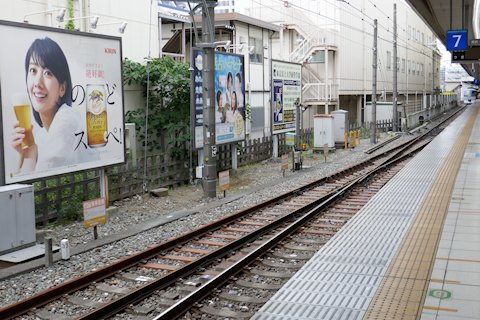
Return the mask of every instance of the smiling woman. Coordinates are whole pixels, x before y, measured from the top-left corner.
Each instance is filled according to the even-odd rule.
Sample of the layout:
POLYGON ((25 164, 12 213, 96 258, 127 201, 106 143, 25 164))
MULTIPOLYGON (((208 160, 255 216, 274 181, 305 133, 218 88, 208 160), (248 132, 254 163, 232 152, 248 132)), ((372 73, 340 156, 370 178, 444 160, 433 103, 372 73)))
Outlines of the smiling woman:
POLYGON ((80 127, 78 119, 71 107, 72 101, 72 83, 69 68, 66 57, 57 43, 49 38, 35 39, 27 52, 25 59, 26 83, 29 101, 31 105, 34 118, 39 127, 34 130, 31 124, 26 129, 20 121, 13 123, 12 146, 20 155, 19 170, 24 172, 51 168, 66 165, 74 162, 75 134, 80 127), (33 130, 33 137, 27 146, 25 142, 33 130))

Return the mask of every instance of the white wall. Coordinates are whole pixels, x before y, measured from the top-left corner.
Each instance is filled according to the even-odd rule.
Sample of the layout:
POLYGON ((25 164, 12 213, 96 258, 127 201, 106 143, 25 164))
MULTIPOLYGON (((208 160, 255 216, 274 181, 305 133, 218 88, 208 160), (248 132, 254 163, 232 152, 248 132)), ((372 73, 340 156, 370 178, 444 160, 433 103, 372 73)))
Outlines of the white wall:
MULTIPOLYGON (((158 37, 156 13, 156 1, 152 1, 153 5, 150 19, 150 0, 137 0, 133 2, 129 0, 77 0, 75 3, 75 17, 81 17, 80 4, 85 2, 88 7, 85 13, 87 15, 99 15, 98 27, 91 32, 118 36, 122 38, 123 56, 139 62, 143 61, 150 51, 154 57, 158 56, 158 37), (124 35, 117 32, 118 26, 123 21, 128 23, 124 35), (106 25, 102 26, 103 23, 112 23, 117 22, 119 24, 106 25)), ((34 1, 22 0, 0 0, 0 19, 9 21, 22 22, 25 15, 50 9, 66 7, 68 1, 64 0, 38 0, 34 1)), ((60 23, 55 20, 56 12, 51 13, 44 13, 28 16, 29 24, 36 24, 57 27, 64 27, 65 23, 60 23)), ((75 20, 75 26, 80 27, 80 20, 75 20)))
MULTIPOLYGON (((377 1, 374 8, 371 2, 364 1, 354 8, 346 4, 342 4, 341 19, 341 32, 338 37, 339 44, 340 89, 342 94, 361 94, 365 91, 371 91, 373 40, 373 19, 378 19, 378 47, 377 92, 381 93, 383 91, 391 92, 393 84, 393 1, 377 1), (367 13, 362 15, 357 9, 367 13)), ((398 36, 397 55, 399 59, 400 67, 398 74, 398 93, 431 91, 432 51, 430 44, 434 41, 433 33, 406 3, 397 2, 397 32, 398 36), (415 68, 415 72, 408 73, 408 60, 411 69, 415 68), (404 60, 406 65, 403 71, 403 64, 404 60)), ((434 74, 438 77, 438 71, 434 74)))
MULTIPOLYGON (((373 26, 373 19, 378 19, 378 56, 377 89, 379 93, 384 90, 392 92, 393 66, 393 1, 371 1, 365 0, 351 1, 307 0, 289 1, 286 7, 282 1, 274 0, 262 0, 260 5, 258 0, 250 0, 250 7, 245 13, 261 19, 283 25, 284 31, 283 43, 275 43, 274 58, 288 58, 288 53, 295 49, 295 35, 287 29, 301 28, 316 32, 323 30, 328 30, 329 44, 337 45, 336 60, 328 60, 337 66, 336 73, 340 84, 339 93, 343 95, 361 95, 365 92, 371 92, 372 70, 373 26), (387 51, 390 51, 390 68, 387 67, 387 51)), ((398 74, 398 89, 400 93, 431 91, 432 87, 432 49, 427 45, 435 41, 432 32, 424 22, 406 3, 397 1, 397 10, 398 55, 401 67, 403 59, 411 61, 412 67, 414 62, 415 73, 408 74, 408 66, 403 73, 401 68, 398 74), (416 72, 423 64, 423 71, 416 72), (413 29, 417 36, 413 40, 413 29)), ((434 75, 438 78, 438 70, 434 75)), ((319 73, 321 79, 324 75, 319 73)))

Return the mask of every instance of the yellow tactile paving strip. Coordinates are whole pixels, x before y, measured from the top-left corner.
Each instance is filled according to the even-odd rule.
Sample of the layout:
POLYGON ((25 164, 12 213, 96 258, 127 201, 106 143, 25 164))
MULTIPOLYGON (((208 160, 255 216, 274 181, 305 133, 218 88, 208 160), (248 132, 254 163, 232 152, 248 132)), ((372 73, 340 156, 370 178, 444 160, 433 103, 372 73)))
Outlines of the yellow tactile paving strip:
MULTIPOLYGON (((460 135, 456 143, 440 171, 405 238, 382 281, 363 319, 419 319, 422 312, 423 305, 426 295, 438 245, 445 217, 448 211, 448 207, 456 176, 461 164, 464 154, 479 108, 475 108, 460 135)), ((455 312, 454 308, 448 311, 455 312)))

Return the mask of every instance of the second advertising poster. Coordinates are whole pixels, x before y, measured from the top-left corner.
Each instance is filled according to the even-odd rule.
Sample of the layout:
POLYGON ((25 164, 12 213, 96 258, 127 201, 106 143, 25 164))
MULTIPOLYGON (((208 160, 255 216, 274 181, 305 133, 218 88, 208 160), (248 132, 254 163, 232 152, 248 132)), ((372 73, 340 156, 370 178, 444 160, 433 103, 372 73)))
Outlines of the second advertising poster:
MULTIPOLYGON (((245 96, 244 73, 244 58, 240 55, 220 53, 216 52, 215 55, 215 114, 216 136, 216 144, 222 144, 231 142, 240 141, 245 139, 245 96)), ((203 148, 203 69, 204 65, 203 52, 197 49, 194 53, 195 113, 195 148, 203 148)))
POLYGON ((295 102, 298 98, 301 102, 301 86, 302 66, 299 64, 272 60, 272 65, 272 133, 276 134, 295 130, 295 102))

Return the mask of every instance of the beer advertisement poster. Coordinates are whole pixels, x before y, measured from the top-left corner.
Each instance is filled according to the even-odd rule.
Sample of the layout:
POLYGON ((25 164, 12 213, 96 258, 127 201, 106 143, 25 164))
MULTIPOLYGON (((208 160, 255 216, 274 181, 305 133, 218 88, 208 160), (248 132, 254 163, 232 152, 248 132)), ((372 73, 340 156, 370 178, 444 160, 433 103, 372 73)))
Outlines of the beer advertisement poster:
POLYGON ((302 68, 301 64, 272 60, 272 133, 276 134, 295 130, 295 116, 296 112, 294 103, 298 98, 301 102, 301 84, 302 68))
POLYGON ((5 40, 5 47, 0 52, 0 99, 3 136, 4 175, 6 184, 30 180, 77 171, 124 163, 125 157, 121 39, 117 37, 97 35, 52 28, 0 21, 0 38, 5 40))
MULTIPOLYGON (((215 108, 216 144, 221 144, 245 140, 245 110, 246 104, 245 93, 244 70, 244 59, 243 55, 231 54, 215 52, 215 100, 211 103, 215 108)), ((197 50, 194 53, 194 74, 195 108, 195 148, 203 148, 203 104, 204 100, 203 91, 203 70, 205 63, 203 51, 197 50)))

